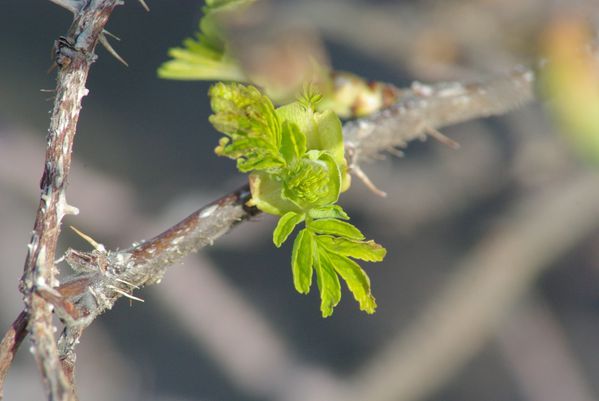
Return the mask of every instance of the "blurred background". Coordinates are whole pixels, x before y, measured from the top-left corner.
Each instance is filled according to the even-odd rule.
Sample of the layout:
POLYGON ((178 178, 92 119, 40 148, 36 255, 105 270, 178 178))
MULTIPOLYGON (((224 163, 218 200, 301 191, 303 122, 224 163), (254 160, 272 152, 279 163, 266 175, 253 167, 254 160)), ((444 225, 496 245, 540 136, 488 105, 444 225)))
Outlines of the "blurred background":
MULTIPOLYGON (((591 401, 599 398, 599 180, 592 158, 572 148, 567 124, 559 123, 547 104, 534 103, 503 117, 481 119, 442 130, 463 145, 457 152, 433 141, 411 143, 402 158, 389 155, 364 167, 370 178, 390 196, 380 199, 357 181, 341 200, 358 227, 389 249, 385 262, 366 266, 379 307, 375 316, 361 313, 347 290, 331 318, 321 319, 317 291, 303 297, 294 291, 289 265, 290 246, 275 250, 270 239, 275 219, 264 215, 242 225, 210 247, 172 267, 161 284, 136 293, 145 303, 120 302, 87 330, 78 349, 77 382, 80 400, 239 400, 496 401, 591 401)), ((209 123, 208 83, 158 80, 155 73, 169 49, 196 31, 202 4, 200 0, 147 0, 152 12, 146 13, 135 0, 115 10, 106 28, 123 39, 112 46, 130 63, 127 69, 100 49, 90 77, 74 148, 74 160, 68 198, 81 214, 65 218, 59 253, 70 247, 88 251, 89 245, 65 228, 72 224, 113 250, 153 236, 205 204, 244 183, 231 160, 216 157, 212 151, 219 137, 209 123)), ((311 1, 270 3, 267 11, 277 26, 299 26, 326 55, 334 68, 406 87, 413 81, 476 80, 502 73, 519 64, 531 65, 563 36, 562 25, 577 20, 596 35, 599 15, 595 2, 564 0, 311 1)), ((0 211, 0 327, 5 330, 23 307, 17 288, 36 211, 52 94, 55 73, 48 73, 53 40, 67 31, 72 15, 47 1, 0 1, 0 211)), ((25 341, 7 378, 5 400, 42 400, 44 396, 36 366, 25 341)))

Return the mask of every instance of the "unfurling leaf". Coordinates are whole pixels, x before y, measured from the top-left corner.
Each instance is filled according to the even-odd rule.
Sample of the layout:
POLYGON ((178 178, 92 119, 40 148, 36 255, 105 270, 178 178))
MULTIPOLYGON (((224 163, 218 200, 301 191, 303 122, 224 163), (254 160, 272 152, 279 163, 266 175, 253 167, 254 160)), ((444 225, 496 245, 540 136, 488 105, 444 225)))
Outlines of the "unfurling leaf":
POLYGON ((330 316, 341 297, 340 277, 344 280, 362 309, 371 314, 377 305, 370 292, 370 282, 365 272, 349 257, 369 261, 382 261, 387 251, 373 241, 365 241, 364 236, 354 225, 342 220, 349 220, 347 213, 336 203, 340 193, 349 186, 340 120, 331 112, 318 112, 314 110, 315 94, 307 94, 302 100, 275 110, 270 100, 256 88, 233 83, 225 84, 220 83, 210 89, 211 102, 214 114, 209 118, 215 128, 226 135, 220 141, 216 153, 236 160, 239 171, 250 173, 249 179, 252 198, 247 204, 268 213, 281 216, 273 233, 273 242, 278 248, 287 240, 298 224, 305 222, 305 228, 300 231, 294 241, 291 261, 294 286, 299 293, 309 293, 315 269, 321 300, 322 317, 330 316))
POLYGON ((303 221, 306 215, 291 211, 288 212, 280 218, 276 227, 273 233, 273 241, 276 247, 280 247, 287 239, 297 225, 303 221))
POLYGON ((281 141, 281 128, 270 99, 259 92, 256 88, 237 84, 231 84, 227 85, 220 83, 211 87, 210 92, 212 108, 214 112, 209 119, 216 129, 227 135, 219 144, 215 151, 219 155, 228 157, 237 160, 239 171, 246 172, 281 167, 285 165, 285 161, 279 152, 281 141))

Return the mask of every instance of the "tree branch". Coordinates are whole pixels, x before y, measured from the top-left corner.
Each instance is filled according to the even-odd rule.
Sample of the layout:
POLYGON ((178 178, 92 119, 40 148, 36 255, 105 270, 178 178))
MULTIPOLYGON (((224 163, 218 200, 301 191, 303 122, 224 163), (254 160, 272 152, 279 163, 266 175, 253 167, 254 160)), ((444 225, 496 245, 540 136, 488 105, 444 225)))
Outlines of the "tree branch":
POLYGON ((106 23, 118 0, 96 0, 82 3, 80 9, 74 9, 75 17, 66 37, 61 37, 55 44, 55 59, 59 69, 57 78, 56 95, 47 140, 46 159, 40 184, 41 196, 33 232, 29 246, 20 288, 23 294, 29 318, 29 330, 32 335, 33 351, 42 375, 47 395, 50 400, 75 400, 74 386, 62 369, 52 323, 52 306, 40 295, 40 291, 52 292, 54 287, 58 285, 54 263, 56 246, 59 235, 62 218, 67 214, 77 214, 77 209, 69 205, 66 200, 66 192, 71 162, 71 153, 83 96, 87 94, 85 84, 90 67, 95 59, 94 49, 106 23))

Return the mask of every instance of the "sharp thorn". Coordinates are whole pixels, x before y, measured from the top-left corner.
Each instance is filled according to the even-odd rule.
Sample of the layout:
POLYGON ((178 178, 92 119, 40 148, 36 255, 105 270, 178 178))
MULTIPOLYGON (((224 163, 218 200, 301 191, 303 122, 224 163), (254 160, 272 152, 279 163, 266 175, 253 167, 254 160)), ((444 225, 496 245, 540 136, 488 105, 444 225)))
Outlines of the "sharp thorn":
POLYGON ((99 41, 111 55, 124 65, 128 67, 128 63, 118 54, 110 44, 107 39, 105 34, 103 33, 99 36, 99 41))
POLYGON ((122 290, 117 287, 110 285, 106 286, 112 289, 116 292, 132 300, 133 300, 141 302, 145 302, 143 299, 136 297, 122 290))
POLYGON ((405 155, 405 153, 395 147, 391 147, 385 150, 389 153, 394 156, 399 158, 403 158, 405 155))
POLYGON ((75 14, 80 10, 81 6, 81 1, 77 0, 49 0, 53 3, 75 14))
POLYGON ((370 179, 358 165, 353 165, 351 168, 351 172, 355 174, 366 186, 370 190, 377 195, 382 197, 386 197, 387 193, 379 189, 370 179))
POLYGON ((103 31, 104 34, 113 38, 118 41, 121 41, 120 37, 119 37, 114 34, 110 32, 105 29, 103 31))
POLYGON ((73 226, 70 226, 71 229, 83 239, 87 242, 95 249, 98 251, 105 251, 105 249, 104 245, 95 241, 94 239, 87 235, 82 232, 73 226))
POLYGON ((146 11, 149 12, 150 10, 148 6, 145 2, 144 0, 138 0, 139 2, 146 11))
POLYGON ((456 141, 453 140, 442 133, 438 130, 432 127, 426 127, 425 132, 430 136, 439 142, 445 145, 454 150, 456 150, 460 148, 460 144, 456 141))
POLYGON ((136 289, 140 289, 140 287, 136 285, 119 278, 114 278, 115 280, 124 284, 132 288, 136 289))

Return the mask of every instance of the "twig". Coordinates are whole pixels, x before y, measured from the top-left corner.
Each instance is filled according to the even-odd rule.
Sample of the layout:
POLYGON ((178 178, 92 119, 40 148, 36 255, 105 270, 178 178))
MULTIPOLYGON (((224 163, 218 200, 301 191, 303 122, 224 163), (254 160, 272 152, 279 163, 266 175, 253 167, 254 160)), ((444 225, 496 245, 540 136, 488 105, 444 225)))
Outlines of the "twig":
MULTIPOLYGON (((88 2, 80 2, 80 7, 72 9, 76 17, 66 37, 60 38, 56 43, 56 62, 59 67, 56 90, 56 96, 47 138, 46 160, 40 185, 41 189, 41 197, 20 287, 25 299, 26 309, 29 314, 29 330, 32 335, 33 351, 43 378, 46 392, 50 400, 76 400, 73 384, 65 374, 61 366, 52 323, 52 307, 39 293, 40 289, 51 289, 58 285, 54 263, 56 246, 62 219, 66 214, 76 214, 77 210, 67 204, 65 192, 68 181, 71 162, 71 152, 83 96, 87 94, 85 84, 90 67, 95 59, 93 51, 107 21, 115 6, 119 4, 119 0, 97 0, 88 2)), ((67 2, 74 7, 74 2, 67 2)))
POLYGON ((8 370, 12 363, 15 354, 20 344, 27 334, 28 314, 23 310, 12 324, 0 343, 0 399, 4 398, 2 393, 3 386, 8 370))

